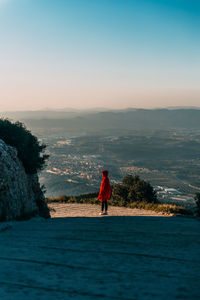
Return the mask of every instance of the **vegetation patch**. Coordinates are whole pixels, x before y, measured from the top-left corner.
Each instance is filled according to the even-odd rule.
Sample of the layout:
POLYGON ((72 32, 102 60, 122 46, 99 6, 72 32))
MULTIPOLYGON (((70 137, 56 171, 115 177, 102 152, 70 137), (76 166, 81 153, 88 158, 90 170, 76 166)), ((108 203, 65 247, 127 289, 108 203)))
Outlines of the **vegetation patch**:
POLYGON ((149 210, 157 212, 160 212, 168 215, 171 214, 192 215, 191 214, 193 213, 184 207, 175 205, 165 204, 154 203, 138 202, 134 202, 136 203, 131 203, 130 206, 132 208, 142 209, 149 210))
MULTIPOLYGON (((70 196, 62 195, 57 197, 53 197, 47 198, 47 203, 72 203, 89 204, 99 204, 100 202, 98 199, 97 201, 98 193, 89 193, 87 194, 82 194, 78 196, 70 196)), ((110 201, 109 202, 110 204, 110 201)))
POLYGON ((45 152, 46 146, 45 144, 41 144, 35 136, 31 134, 31 132, 27 129, 23 123, 17 122, 13 123, 7 119, 0 119, 0 138, 7 144, 11 146, 16 148, 18 153, 18 157, 22 162, 24 167, 27 174, 34 174, 38 171, 42 170, 45 163, 49 156, 45 152))

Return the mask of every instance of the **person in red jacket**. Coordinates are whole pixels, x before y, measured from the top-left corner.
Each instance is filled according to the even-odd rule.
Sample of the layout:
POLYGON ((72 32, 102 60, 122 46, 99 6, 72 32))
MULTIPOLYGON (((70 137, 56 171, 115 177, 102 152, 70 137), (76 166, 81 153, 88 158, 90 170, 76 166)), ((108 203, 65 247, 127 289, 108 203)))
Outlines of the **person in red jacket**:
POLYGON ((106 170, 102 170, 102 175, 103 177, 100 190, 99 195, 97 199, 98 200, 100 200, 102 204, 101 209, 101 215, 107 215, 108 206, 107 201, 108 200, 111 198, 111 194, 112 192, 108 176, 108 171, 106 170), (105 213, 104 211, 105 208, 105 213))

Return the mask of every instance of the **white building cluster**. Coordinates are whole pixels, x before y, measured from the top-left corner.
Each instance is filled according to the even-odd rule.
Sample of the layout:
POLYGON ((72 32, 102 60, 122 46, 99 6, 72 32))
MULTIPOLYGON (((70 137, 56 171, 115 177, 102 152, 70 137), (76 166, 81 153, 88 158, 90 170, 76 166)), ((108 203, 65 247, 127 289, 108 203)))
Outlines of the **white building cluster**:
POLYGON ((182 202, 190 204, 194 202, 193 198, 182 194, 178 189, 166 187, 167 186, 155 186, 154 189, 155 189, 157 193, 158 198, 162 203, 162 200, 166 202, 167 201, 171 203, 175 203, 180 202, 181 205, 181 201, 182 202))

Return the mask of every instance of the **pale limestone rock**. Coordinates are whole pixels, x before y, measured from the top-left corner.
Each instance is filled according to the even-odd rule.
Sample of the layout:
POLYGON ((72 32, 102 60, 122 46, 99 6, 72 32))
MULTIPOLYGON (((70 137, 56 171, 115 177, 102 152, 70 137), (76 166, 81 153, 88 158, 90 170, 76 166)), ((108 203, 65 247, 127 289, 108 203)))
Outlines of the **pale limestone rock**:
POLYGON ((40 215, 45 217, 49 217, 49 213, 42 190, 41 190, 37 174, 31 175, 27 175, 21 162, 18 158, 16 149, 6 144, 0 139, 0 220, 5 221, 3 220, 21 219, 30 217, 36 215, 40 215))

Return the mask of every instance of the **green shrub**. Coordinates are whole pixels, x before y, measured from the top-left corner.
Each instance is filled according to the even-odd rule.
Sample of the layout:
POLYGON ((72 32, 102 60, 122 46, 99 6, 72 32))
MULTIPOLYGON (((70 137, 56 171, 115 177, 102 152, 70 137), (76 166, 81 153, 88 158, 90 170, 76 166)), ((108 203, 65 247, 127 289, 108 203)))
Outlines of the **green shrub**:
POLYGON ((22 162, 24 167, 27 174, 34 174, 38 171, 43 169, 45 162, 49 156, 45 153, 46 145, 40 143, 36 137, 27 129, 23 123, 17 122, 13 123, 7 119, 0 119, 0 138, 7 144, 16 148, 18 152, 18 157, 22 162))
POLYGON ((143 201, 149 203, 155 203, 157 202, 157 198, 156 193, 150 183, 146 182, 145 181, 140 179, 139 176, 136 176, 128 175, 123 178, 122 184, 115 184, 112 194, 112 197, 113 201, 116 201, 124 204, 125 207, 133 202, 139 202, 143 201))

